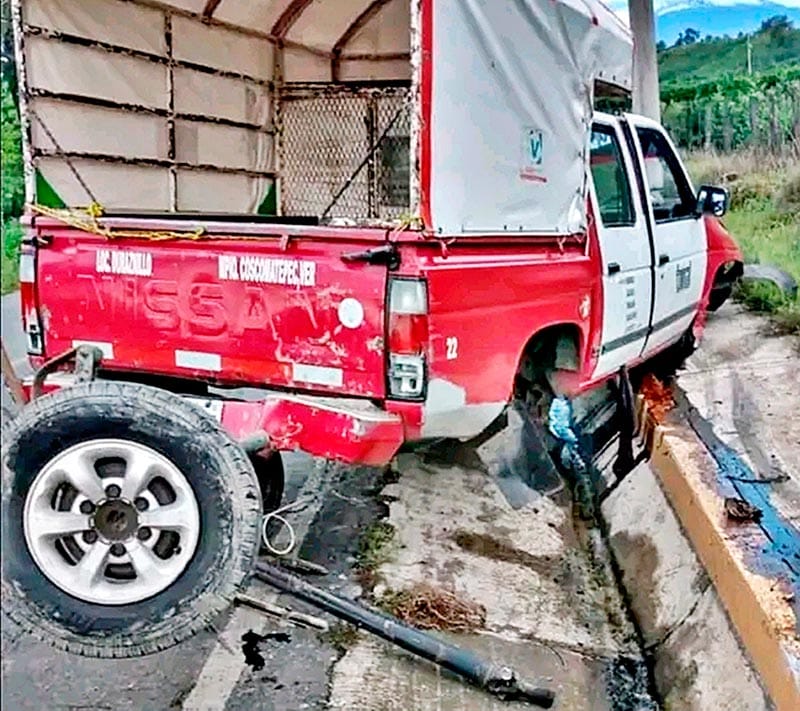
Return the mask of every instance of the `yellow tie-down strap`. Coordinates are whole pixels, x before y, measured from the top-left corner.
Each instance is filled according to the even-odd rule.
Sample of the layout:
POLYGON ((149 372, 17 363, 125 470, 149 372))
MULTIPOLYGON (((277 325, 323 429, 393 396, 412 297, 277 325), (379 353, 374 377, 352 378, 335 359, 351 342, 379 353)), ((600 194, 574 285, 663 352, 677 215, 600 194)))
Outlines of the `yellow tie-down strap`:
POLYGON ((38 204, 31 204, 31 211, 52 218, 77 229, 104 237, 109 240, 120 239, 143 239, 153 241, 161 241, 181 239, 198 240, 207 237, 204 228, 199 228, 189 231, 159 230, 149 230, 141 229, 129 230, 113 228, 101 224, 98 220, 104 213, 103 207, 95 202, 85 208, 53 208, 38 204))
MULTIPOLYGON (((185 231, 171 230, 122 229, 114 228, 102 224, 97 220, 104 215, 104 208, 96 202, 85 208, 54 208, 38 204, 31 204, 29 209, 38 214, 52 218, 77 229, 104 237, 109 240, 122 239, 142 239, 152 241, 185 240, 201 240, 205 239, 224 240, 260 240, 264 237, 257 235, 237 235, 227 236, 215 234, 210 236, 203 227, 185 231)), ((390 232, 390 237, 410 229, 420 230, 421 218, 413 217, 404 217, 379 225, 390 232)))

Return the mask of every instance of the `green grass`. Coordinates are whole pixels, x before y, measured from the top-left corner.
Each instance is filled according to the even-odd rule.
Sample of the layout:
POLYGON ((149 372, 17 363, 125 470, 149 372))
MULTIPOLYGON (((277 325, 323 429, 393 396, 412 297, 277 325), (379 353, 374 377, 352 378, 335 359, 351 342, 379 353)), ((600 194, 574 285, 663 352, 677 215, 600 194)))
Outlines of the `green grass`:
POLYGON ((19 284, 18 279, 18 263, 19 247, 22 234, 22 229, 17 219, 11 219, 2 225, 2 250, 0 250, 0 292, 4 295, 17 289, 19 284))
MULTIPOLYGON (((791 214, 778 210, 773 202, 760 200, 751 200, 732 210, 724 222, 743 250, 747 262, 773 265, 789 273, 800 284, 800 214, 791 214)), ((743 282, 736 290, 734 297, 752 311, 770 314, 776 331, 781 334, 800 334, 800 298, 792 298, 770 282, 743 282)))
POLYGON ((373 571, 388 561, 391 555, 391 547, 395 534, 394 526, 385 521, 377 521, 369 526, 364 532, 359 541, 357 556, 358 567, 363 570, 373 571))
MULTIPOLYGON (((746 262, 773 265, 790 274, 800 284, 800 171, 794 158, 778 159, 751 152, 740 152, 730 155, 698 152, 687 156, 687 167, 697 183, 707 182, 725 185, 731 192, 731 210, 722 221, 743 250, 746 262)), ((776 332, 800 334, 800 299, 792 299, 771 283, 752 282, 740 284, 734 297, 752 311, 769 314, 776 332)))
POLYGON ((778 211, 771 202, 751 200, 741 206, 734 208, 723 220, 726 226, 737 241, 749 262, 771 264, 780 268, 789 273, 800 283, 800 216, 778 211))

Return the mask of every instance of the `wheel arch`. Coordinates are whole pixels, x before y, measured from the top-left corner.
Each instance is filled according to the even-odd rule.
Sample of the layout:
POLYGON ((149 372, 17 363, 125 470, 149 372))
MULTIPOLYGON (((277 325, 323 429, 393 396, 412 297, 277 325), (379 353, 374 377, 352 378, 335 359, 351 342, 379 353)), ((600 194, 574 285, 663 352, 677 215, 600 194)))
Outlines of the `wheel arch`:
POLYGON ((580 327, 574 322, 561 322, 544 327, 534 333, 526 342, 519 355, 514 376, 514 395, 521 382, 533 383, 549 371, 567 371, 575 373, 580 372, 583 337, 580 327))

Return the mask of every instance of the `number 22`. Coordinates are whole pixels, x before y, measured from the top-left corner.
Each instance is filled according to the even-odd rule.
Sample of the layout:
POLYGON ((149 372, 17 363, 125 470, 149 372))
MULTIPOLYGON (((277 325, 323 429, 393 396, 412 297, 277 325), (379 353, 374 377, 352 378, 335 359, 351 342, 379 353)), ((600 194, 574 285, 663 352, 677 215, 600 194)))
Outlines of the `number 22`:
POLYGON ((458 338, 454 337, 448 337, 446 340, 446 359, 451 360, 458 358, 458 338))

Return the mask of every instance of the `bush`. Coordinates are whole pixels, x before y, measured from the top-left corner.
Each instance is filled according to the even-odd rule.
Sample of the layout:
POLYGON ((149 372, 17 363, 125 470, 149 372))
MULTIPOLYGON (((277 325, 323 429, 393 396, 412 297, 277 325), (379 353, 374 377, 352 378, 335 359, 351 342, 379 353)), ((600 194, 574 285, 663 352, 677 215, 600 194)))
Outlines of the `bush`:
POLYGON ((22 236, 22 229, 17 219, 11 219, 2 225, 2 251, 0 251, 0 292, 4 295, 18 288, 18 266, 19 248, 22 236))
POLYGON ((20 215, 24 206, 24 180, 21 139, 20 119, 15 99, 9 81, 3 80, 0 89, 0 132, 2 156, 2 203, 0 207, 2 223, 5 224, 9 219, 20 215))
POLYGON ((739 284, 734 295, 735 299, 752 311, 773 314, 790 305, 787 297, 781 289, 770 282, 743 282, 739 284))

